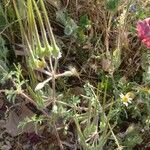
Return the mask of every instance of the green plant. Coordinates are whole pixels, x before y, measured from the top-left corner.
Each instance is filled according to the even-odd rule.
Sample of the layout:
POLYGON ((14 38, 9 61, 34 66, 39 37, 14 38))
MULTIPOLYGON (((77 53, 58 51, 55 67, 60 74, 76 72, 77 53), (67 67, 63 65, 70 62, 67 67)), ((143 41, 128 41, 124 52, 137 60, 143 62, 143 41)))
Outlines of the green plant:
POLYGON ((60 10, 56 12, 56 17, 59 22, 64 26, 64 34, 67 36, 73 36, 76 40, 77 38, 77 42, 81 43, 86 42, 84 41, 88 38, 87 37, 85 33, 89 28, 90 30, 91 24, 91 22, 88 16, 89 15, 83 15, 81 16, 78 24, 79 24, 78 26, 77 23, 70 17, 69 16, 66 11, 67 10, 60 10))
MULTIPOLYGON (((0 62, 1 82, 4 83, 7 79, 12 83, 11 87, 0 92, 5 92, 7 99, 15 105, 18 101, 18 97, 24 98, 29 105, 34 106, 40 113, 24 119, 19 126, 23 128, 33 121, 37 132, 39 126, 44 126, 50 130, 53 130, 60 149, 65 149, 65 145, 69 149, 82 149, 89 150, 94 149, 98 150, 105 149, 133 149, 144 141, 143 136, 150 128, 150 104, 149 97, 150 93, 149 88, 149 52, 144 49, 140 46, 136 36, 135 21, 146 16, 149 12, 142 12, 142 9, 147 7, 147 2, 143 1, 138 3, 134 1, 109 0, 105 1, 76 1, 75 9, 71 7, 75 1, 69 1, 65 9, 56 10, 56 20, 52 20, 53 24, 51 28, 50 20, 53 13, 49 12, 50 8, 45 5, 54 2, 41 0, 23 0, 21 1, 13 0, 12 3, 8 3, 12 11, 6 12, 6 22, 8 23, 10 17, 14 22, 16 27, 13 31, 13 26, 8 26, 11 30, 11 37, 18 37, 12 42, 21 43, 23 52, 26 64, 27 75, 24 75, 24 71, 22 65, 14 65, 14 71, 9 71, 8 67, 8 60, 7 56, 8 52, 3 38, 0 38, 0 62), (63 62, 62 52, 65 56, 65 50, 69 51, 72 48, 72 53, 67 52, 68 63, 75 64, 81 70, 79 75, 74 67, 67 67, 63 62), (60 37, 54 35, 52 29, 60 28, 54 24, 59 22, 64 28, 64 36, 60 37), (141 77, 143 72, 143 82, 139 81, 137 82, 134 77, 138 71, 141 77), (140 58, 141 53, 143 54, 142 65, 135 58, 140 58), (79 85, 81 90, 75 95, 74 94, 79 85), (62 51, 59 42, 65 45, 62 51), (70 134, 72 142, 67 141, 70 134), (84 64, 88 56, 89 58, 86 64, 84 64), (79 77, 77 80, 71 76, 79 77), (139 70, 134 66, 138 65, 139 70), (14 11, 17 15, 12 15, 14 11), (138 8, 142 5, 143 8, 138 8), (69 70, 65 71, 66 67, 69 70), (70 91, 73 89, 74 93, 70 91), (129 132, 132 127, 133 130, 129 132)), ((0 18, 3 17, 0 10, 0 18)), ((55 1, 56 6, 58 1, 55 1)))
MULTIPOLYGON (((40 0, 38 4, 35 0, 22 1, 22 4, 18 3, 14 0, 13 4, 20 27, 22 42, 27 45, 27 50, 24 49, 26 54, 26 62, 29 70, 29 74, 30 78, 28 83, 22 75, 22 71, 20 66, 16 67, 16 71, 12 72, 8 75, 11 80, 13 84, 13 88, 9 90, 5 90, 6 95, 9 100, 13 100, 14 103, 16 95, 20 95, 24 97, 38 109, 47 117, 49 118, 54 126, 58 141, 61 149, 63 148, 62 144, 60 140, 59 135, 55 126, 56 119, 55 112, 53 117, 51 118, 49 114, 44 110, 52 103, 54 113, 57 107, 56 101, 57 97, 55 87, 56 83, 55 82, 56 79, 65 76, 71 76, 73 75, 78 76, 76 69, 72 67, 69 71, 65 71, 64 73, 60 74, 56 73, 57 69, 58 61, 61 56, 60 48, 57 46, 52 30, 46 10, 44 2, 40 0), (52 96, 44 98, 41 94, 44 87, 49 85, 49 81, 52 81, 52 96), (38 83, 35 73, 35 71, 42 73, 47 76, 47 79, 38 83), (20 14, 21 9, 18 5, 26 5, 26 10, 20 14), (24 92, 23 85, 26 85, 26 87, 31 96, 29 96, 24 92), (24 20, 21 19, 25 16, 23 15, 27 15, 27 24, 24 24, 24 20), (40 40, 40 36, 38 30, 40 30, 42 35, 42 41, 40 40), (25 31, 27 26, 30 33, 29 35, 25 31), (42 10, 44 15, 40 12, 40 8, 42 10), (37 22, 35 16, 35 15, 37 15, 37 22)), ((29 122, 28 118, 25 122, 29 122)))

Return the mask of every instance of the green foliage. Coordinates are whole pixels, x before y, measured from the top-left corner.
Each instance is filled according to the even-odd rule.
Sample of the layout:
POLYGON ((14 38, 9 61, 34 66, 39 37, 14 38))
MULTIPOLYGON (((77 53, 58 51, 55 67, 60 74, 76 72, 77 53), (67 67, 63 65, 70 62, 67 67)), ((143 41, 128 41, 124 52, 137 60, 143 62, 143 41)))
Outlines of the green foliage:
POLYGON ((150 51, 149 50, 145 50, 145 52, 143 52, 142 63, 142 68, 143 68, 145 72, 143 74, 143 82, 147 84, 150 83, 150 51))
POLYGON ((119 5, 121 1, 122 0, 107 0, 107 5, 106 3, 107 8, 109 11, 113 11, 116 10, 119 5))
MULTIPOLYGON (((12 86, 8 89, 5 89, 6 98, 11 102, 16 103, 16 95, 24 96, 26 100, 33 104, 43 114, 38 116, 36 115, 30 118, 28 117, 18 126, 23 128, 30 123, 34 123, 37 131, 39 125, 44 122, 47 128, 52 128, 57 136, 58 143, 64 141, 67 135, 74 135, 71 142, 75 141, 75 149, 82 149, 89 150, 94 149, 98 150, 109 149, 117 149, 121 150, 123 145, 125 149, 134 149, 137 145, 142 143, 143 139, 141 132, 149 131, 150 127, 150 92, 149 88, 150 74, 149 50, 141 51, 141 47, 137 44, 137 40, 135 26, 137 20, 145 18, 148 13, 139 7, 141 3, 134 2, 136 9, 132 10, 127 8, 132 4, 132 1, 111 0, 103 1, 91 1, 88 10, 89 3, 82 7, 86 9, 80 12, 81 4, 76 7, 77 14, 74 12, 70 15, 72 1, 70 1, 65 10, 60 10, 56 12, 56 19, 64 28, 64 37, 55 37, 52 30, 56 28, 54 23, 52 29, 50 23, 51 15, 49 15, 49 7, 45 7, 45 1, 41 0, 38 1, 34 0, 20 1, 12 1, 13 5, 7 15, 10 20, 17 19, 17 33, 11 25, 14 46, 16 51, 15 44, 22 42, 26 62, 28 83, 24 78, 21 66, 15 67, 15 71, 9 71, 8 66, 8 51, 5 45, 4 39, 0 36, 0 79, 2 84, 7 80, 11 81, 12 86), (135 76, 133 76, 132 83, 128 74, 134 68, 130 67, 140 51, 142 52, 142 66, 141 74, 144 69, 143 82, 135 80, 135 76), (77 83, 83 90, 82 94, 73 95, 70 91, 69 87, 74 87, 77 83), (64 53, 65 55, 67 50, 66 60, 60 59, 61 55, 61 48, 57 45, 56 41, 63 43, 65 48, 64 53), (79 75, 74 67, 64 72, 65 65, 70 63, 75 64, 81 71, 79 75), (132 123, 139 127, 128 133, 128 129, 132 123), (106 55, 106 66, 103 66, 99 58, 106 55), (75 54, 75 60, 72 61, 72 53, 75 54), (76 79, 69 77, 73 75, 79 77, 76 79), (63 77, 61 87, 58 83, 63 77), (130 54, 134 55, 133 61, 129 55, 130 54), (135 30, 130 32, 131 27, 135 30), (78 17, 78 21, 73 19, 78 17), (126 41, 128 46, 124 45, 126 41), (71 59, 71 63, 67 61, 71 59), (14 16, 14 9, 16 13, 14 16), (86 66, 84 63, 87 61, 86 66), (71 84, 75 82, 75 85, 71 84)), ((3 11, 0 5, 0 20, 1 18, 0 28, 6 26, 6 20, 4 21, 3 11)), ((72 148, 72 143, 67 144, 72 148)))
POLYGON ((65 101, 67 102, 67 103, 71 105, 76 106, 80 103, 80 98, 78 96, 74 96, 74 95, 65 101))
POLYGON ((53 48, 50 46, 48 47, 44 48, 46 47, 37 47, 35 50, 35 54, 34 54, 36 57, 41 59, 47 56, 50 56, 51 53, 53 48))
POLYGON ((7 61, 8 53, 8 49, 6 48, 4 38, 3 40, 2 36, 0 36, 0 60, 4 61, 5 63, 9 63, 7 61))
POLYGON ((81 16, 79 22, 79 26, 84 29, 89 29, 91 26, 91 22, 88 16, 89 15, 84 14, 86 15, 81 16))
POLYGON ((70 19, 65 27, 64 33, 68 36, 73 34, 77 28, 77 26, 73 20, 71 19, 70 19))
POLYGON ((91 123, 91 124, 84 129, 83 133, 85 138, 88 139, 92 134, 96 133, 97 129, 97 126, 91 123))
POLYGON ((0 60, 0 83, 4 84, 9 78, 9 73, 8 75, 9 70, 5 63, 4 62, 0 60))
POLYGON ((77 25, 75 21, 71 18, 69 16, 66 11, 62 10, 58 11, 57 10, 56 16, 57 20, 64 26, 64 34, 68 36, 72 36, 76 38, 79 43, 81 43, 85 42, 86 37, 85 32, 86 31, 91 28, 91 22, 88 16, 89 15, 85 15, 87 14, 81 16, 79 21, 79 25, 77 25))
POLYGON ((57 11, 56 15, 57 19, 61 24, 62 22, 62 26, 63 24, 65 28, 64 27, 64 31, 65 35, 69 36, 75 34, 76 31, 78 27, 74 20, 68 16, 66 12, 62 10, 58 11, 57 11))
POLYGON ((120 49, 116 49, 113 53, 113 59, 112 57, 113 61, 112 59, 114 68, 116 71, 119 67, 121 63, 121 50, 120 49))
POLYGON ((38 130, 38 126, 42 124, 45 120, 45 117, 41 116, 33 115, 31 118, 27 117, 23 120, 25 121, 20 122, 18 126, 18 128, 20 128, 24 129, 25 127, 26 126, 28 125, 26 124, 33 123, 35 128, 36 133, 38 130))
POLYGON ((0 21, 1 19, 0 24, 0 32, 6 25, 6 21, 4 15, 4 11, 2 7, 2 2, 0 2, 0 21))
POLYGON ((7 99, 11 102, 15 103, 16 96, 22 92, 22 87, 25 83, 26 81, 22 79, 22 72, 20 64, 17 68, 17 66, 15 66, 16 70, 14 71, 12 71, 9 73, 4 74, 3 81, 5 81, 9 79, 12 83, 14 87, 12 87, 8 90, 5 90, 5 92, 7 99))
POLYGON ((8 66, 8 49, 6 48, 4 38, 3 40, 2 36, 0 36, 0 82, 3 83, 5 82, 5 79, 7 79, 7 75, 8 71, 9 70, 7 64, 8 66))
POLYGON ((134 129, 134 130, 126 134, 125 139, 124 138, 123 144, 126 148, 128 150, 132 150, 136 145, 141 143, 143 140, 142 141, 142 136, 137 129, 134 129))

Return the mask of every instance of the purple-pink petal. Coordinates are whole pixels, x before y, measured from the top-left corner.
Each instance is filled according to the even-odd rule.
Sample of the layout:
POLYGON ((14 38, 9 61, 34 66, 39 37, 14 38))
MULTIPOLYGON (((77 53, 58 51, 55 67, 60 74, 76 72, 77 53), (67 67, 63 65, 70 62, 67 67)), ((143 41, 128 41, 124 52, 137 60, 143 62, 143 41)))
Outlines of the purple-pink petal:
POLYGON ((143 44, 149 48, 150 48, 150 18, 148 18, 142 21, 138 21, 137 26, 138 36, 140 40, 141 40, 143 44))

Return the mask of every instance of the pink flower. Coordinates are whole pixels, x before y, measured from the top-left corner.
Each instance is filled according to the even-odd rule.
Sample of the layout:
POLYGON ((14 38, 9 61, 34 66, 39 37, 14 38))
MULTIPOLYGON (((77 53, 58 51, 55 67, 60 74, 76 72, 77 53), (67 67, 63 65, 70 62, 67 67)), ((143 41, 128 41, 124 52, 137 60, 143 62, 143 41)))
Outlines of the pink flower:
POLYGON ((150 18, 146 18, 148 19, 144 19, 143 21, 138 21, 137 26, 138 36, 144 45, 148 47, 149 49, 150 47, 150 18))

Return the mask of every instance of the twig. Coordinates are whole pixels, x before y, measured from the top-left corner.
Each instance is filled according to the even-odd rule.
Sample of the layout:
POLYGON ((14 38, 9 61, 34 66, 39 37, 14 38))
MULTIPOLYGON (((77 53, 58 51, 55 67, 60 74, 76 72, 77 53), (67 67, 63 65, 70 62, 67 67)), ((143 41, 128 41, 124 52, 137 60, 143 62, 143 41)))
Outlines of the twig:
POLYGON ((57 128, 55 122, 52 124, 54 125, 54 129, 56 134, 57 140, 59 142, 60 150, 64 150, 63 146, 58 133, 57 130, 57 128))

